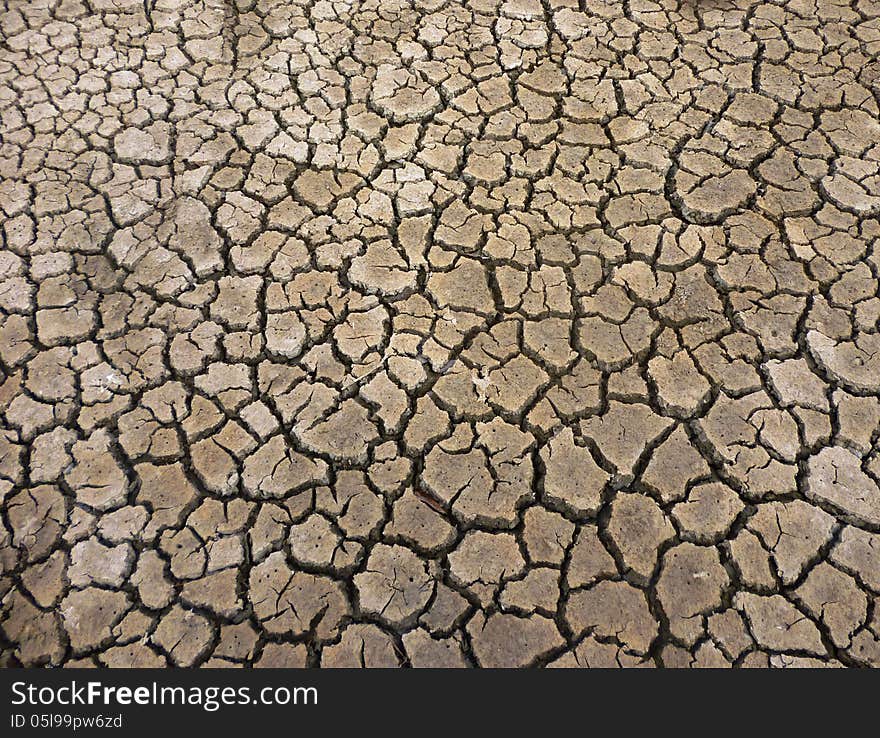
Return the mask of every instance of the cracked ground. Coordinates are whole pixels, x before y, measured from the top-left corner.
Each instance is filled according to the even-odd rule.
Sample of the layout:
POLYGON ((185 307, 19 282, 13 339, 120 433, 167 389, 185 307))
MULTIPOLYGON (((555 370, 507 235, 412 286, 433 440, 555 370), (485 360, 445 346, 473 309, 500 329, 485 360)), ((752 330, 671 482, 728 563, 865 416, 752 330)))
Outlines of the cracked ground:
POLYGON ((0 664, 33 666, 758 666, 880 666, 880 3, 876 0, 611 0, 331 1, 265 0, 2 0, 0 26, 0 664))

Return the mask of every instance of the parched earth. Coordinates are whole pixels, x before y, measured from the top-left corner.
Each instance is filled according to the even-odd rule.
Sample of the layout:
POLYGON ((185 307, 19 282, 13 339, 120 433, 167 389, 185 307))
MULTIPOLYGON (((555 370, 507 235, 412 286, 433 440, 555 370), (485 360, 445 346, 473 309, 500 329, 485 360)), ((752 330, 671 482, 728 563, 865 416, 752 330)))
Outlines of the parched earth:
POLYGON ((879 0, 371 0, 2 0, 0 17, 0 664, 30 666, 880 666, 880 13, 879 0))

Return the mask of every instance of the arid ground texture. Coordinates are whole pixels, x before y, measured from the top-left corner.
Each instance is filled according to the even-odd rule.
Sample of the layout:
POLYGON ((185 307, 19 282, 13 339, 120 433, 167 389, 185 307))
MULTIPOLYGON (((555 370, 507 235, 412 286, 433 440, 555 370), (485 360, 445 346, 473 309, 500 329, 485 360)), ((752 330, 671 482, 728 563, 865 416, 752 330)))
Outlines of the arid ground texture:
POLYGON ((724 667, 879 666, 880 657, 880 4, 877 0, 316 0, 2 0, 0 24, 0 663, 9 666, 724 667))

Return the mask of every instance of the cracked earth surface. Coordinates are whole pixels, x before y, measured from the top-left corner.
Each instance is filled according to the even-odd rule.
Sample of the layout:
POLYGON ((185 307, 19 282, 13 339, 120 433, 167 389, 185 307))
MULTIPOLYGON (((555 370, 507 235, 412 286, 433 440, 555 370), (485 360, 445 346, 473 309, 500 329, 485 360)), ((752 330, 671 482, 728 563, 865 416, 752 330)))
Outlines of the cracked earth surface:
POLYGON ((295 0, 2 0, 0 17, 0 506, 0 650, 6 666, 880 666, 880 60, 880 4, 875 0, 643 0, 301 1, 295 0))

